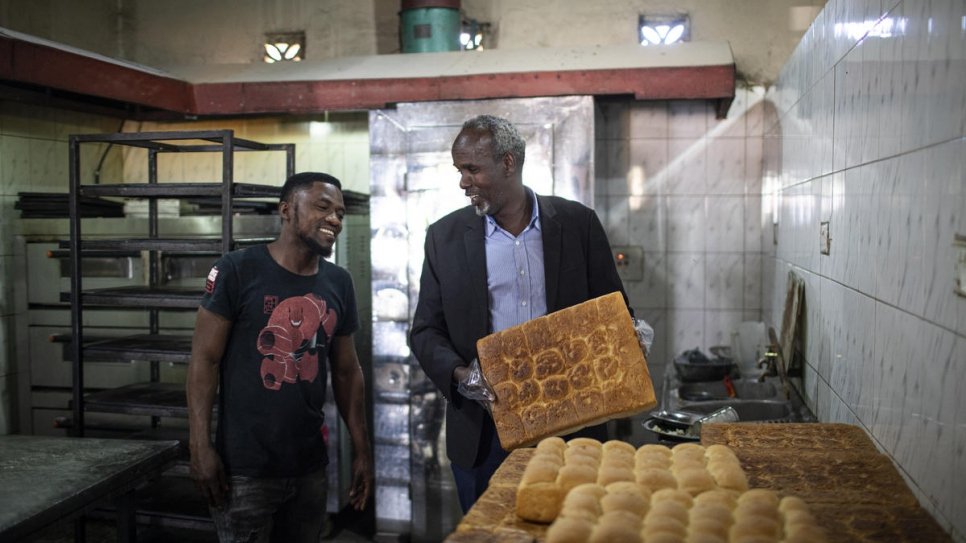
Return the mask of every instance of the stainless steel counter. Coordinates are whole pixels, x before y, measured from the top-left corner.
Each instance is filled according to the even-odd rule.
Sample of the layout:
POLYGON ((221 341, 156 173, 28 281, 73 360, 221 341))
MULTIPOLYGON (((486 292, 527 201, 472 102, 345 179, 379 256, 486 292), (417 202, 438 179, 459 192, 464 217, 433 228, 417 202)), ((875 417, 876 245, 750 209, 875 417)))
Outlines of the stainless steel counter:
POLYGON ((118 541, 132 541, 135 533, 133 500, 129 496, 138 485, 160 474, 178 455, 177 441, 145 441, 12 435, 0 436, 0 541, 17 541, 57 521, 76 517, 91 508, 100 500, 114 498, 118 501, 118 541))

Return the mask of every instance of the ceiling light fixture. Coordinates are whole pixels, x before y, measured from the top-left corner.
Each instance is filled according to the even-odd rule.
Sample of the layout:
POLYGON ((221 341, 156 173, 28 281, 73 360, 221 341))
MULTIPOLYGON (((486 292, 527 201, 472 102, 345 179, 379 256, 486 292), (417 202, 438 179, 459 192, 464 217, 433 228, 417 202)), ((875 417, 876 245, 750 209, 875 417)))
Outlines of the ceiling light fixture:
POLYGON ((305 36, 304 32, 291 32, 287 33, 278 33, 266 34, 264 46, 264 62, 268 63, 283 62, 297 62, 303 60, 305 48, 305 36))
POLYGON ((490 23, 481 23, 474 19, 463 20, 461 24, 460 43, 463 50, 483 50, 487 35, 490 27, 490 23))
POLYGON ((688 14, 679 14, 675 15, 641 15, 639 19, 639 39, 642 46, 653 45, 668 45, 684 41, 690 41, 690 22, 688 14))

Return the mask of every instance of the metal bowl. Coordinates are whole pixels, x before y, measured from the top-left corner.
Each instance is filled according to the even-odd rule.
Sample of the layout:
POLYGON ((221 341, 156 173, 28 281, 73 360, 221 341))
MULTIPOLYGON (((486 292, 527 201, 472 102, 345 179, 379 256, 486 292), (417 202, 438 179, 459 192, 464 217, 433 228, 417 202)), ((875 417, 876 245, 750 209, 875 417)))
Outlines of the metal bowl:
POLYGON ((734 367, 733 361, 729 359, 710 359, 700 362, 690 362, 685 356, 677 356, 673 361, 675 369, 680 379, 685 382, 706 381, 714 381, 723 379, 727 375, 729 375, 734 367))
POLYGON ((664 421, 653 418, 643 421, 643 425, 646 430, 653 432, 665 440, 678 442, 691 441, 697 441, 701 437, 689 434, 689 427, 685 426, 669 425, 664 421))

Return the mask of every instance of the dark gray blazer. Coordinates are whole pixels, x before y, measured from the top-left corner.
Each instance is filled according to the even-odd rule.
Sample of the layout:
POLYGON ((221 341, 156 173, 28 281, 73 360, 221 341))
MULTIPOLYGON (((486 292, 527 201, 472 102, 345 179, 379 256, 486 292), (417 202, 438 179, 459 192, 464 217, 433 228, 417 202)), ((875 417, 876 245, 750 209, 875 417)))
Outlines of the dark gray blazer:
MULTIPOLYGON (((422 368, 447 399, 446 429, 447 453, 450 461, 464 468, 473 468, 480 440, 484 417, 488 416, 480 405, 459 395, 452 380, 453 369, 477 358, 476 341, 490 332, 483 217, 477 216, 472 206, 467 206, 440 219, 428 228, 425 243, 425 258, 421 276, 419 297, 410 334, 410 346, 422 368)), ((595 212, 582 204, 554 196, 538 196, 544 255, 547 310, 553 312, 616 291, 621 291, 627 301, 604 230, 595 212)))

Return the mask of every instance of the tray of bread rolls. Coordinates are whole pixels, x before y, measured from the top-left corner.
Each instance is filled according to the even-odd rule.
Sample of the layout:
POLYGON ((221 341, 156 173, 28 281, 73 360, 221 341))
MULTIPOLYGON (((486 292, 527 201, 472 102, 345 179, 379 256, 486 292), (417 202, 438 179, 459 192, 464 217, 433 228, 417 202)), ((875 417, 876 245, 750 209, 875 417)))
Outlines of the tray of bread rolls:
POLYGON ((620 292, 615 292, 538 318, 484 337, 477 341, 478 358, 483 375, 496 394, 496 400, 492 405, 492 414, 501 445, 506 450, 532 445, 546 437, 571 433, 581 428, 632 415, 653 408, 657 403, 652 381, 630 315, 620 292))
POLYGON ((600 442, 583 437, 567 441, 554 437, 542 440, 524 462, 508 460, 494 478, 495 482, 468 514, 449 541, 497 541, 504 540, 560 542, 677 541, 825 541, 824 531, 819 527, 804 500, 765 489, 749 489, 745 473, 733 451, 723 445, 707 447, 689 442, 671 448, 655 444, 636 447, 621 441, 600 442))
POLYGON ((709 425, 702 430, 702 443, 683 443, 670 448, 658 444, 634 447, 626 443, 577 439, 565 443, 557 438, 543 439, 536 447, 514 450, 493 476, 489 488, 465 516, 447 542, 463 542, 642 541, 646 543, 657 541, 819 541, 840 542, 863 541, 902 542, 952 540, 926 511, 908 499, 912 491, 895 483, 902 481, 897 472, 889 474, 871 441, 858 426, 827 424, 740 424, 709 425), (878 455, 864 469, 860 462, 838 474, 821 467, 821 461, 842 467, 862 455, 878 455), (815 485, 816 473, 822 473, 823 485, 815 485), (582 467, 597 466, 594 476, 582 467), (841 493, 825 490, 822 486, 840 489, 841 493))

